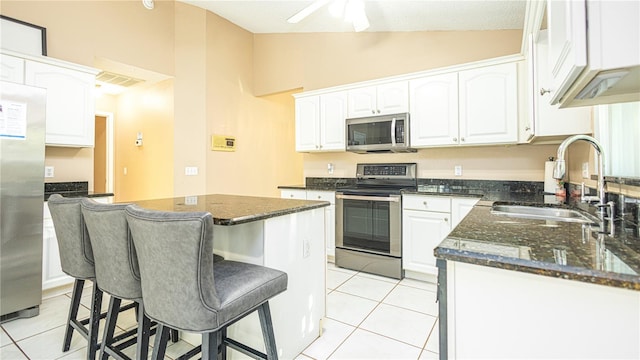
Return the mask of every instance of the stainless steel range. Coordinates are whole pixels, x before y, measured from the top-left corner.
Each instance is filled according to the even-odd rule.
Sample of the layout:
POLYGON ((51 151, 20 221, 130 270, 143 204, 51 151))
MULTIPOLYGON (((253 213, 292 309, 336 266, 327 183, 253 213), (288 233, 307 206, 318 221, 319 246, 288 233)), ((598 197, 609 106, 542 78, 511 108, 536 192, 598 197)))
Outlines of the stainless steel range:
POLYGON ((338 189, 336 193, 336 247, 335 262, 337 266, 400 279, 405 275, 402 269, 402 218, 401 195, 403 190, 415 191, 417 187, 416 163, 396 163, 392 164, 358 164, 356 174, 356 186, 338 189))

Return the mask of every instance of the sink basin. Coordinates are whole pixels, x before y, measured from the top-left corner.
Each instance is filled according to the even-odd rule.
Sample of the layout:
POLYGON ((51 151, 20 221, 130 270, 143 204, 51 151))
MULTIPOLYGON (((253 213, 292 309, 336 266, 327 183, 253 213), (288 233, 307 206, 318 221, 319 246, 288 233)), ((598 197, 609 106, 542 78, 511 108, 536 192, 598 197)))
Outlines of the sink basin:
POLYGON ((507 205, 497 204, 493 206, 491 211, 493 214, 521 218, 558 221, 565 222, 590 223, 596 223, 599 221, 596 218, 576 210, 548 207, 541 207, 518 205, 507 205))

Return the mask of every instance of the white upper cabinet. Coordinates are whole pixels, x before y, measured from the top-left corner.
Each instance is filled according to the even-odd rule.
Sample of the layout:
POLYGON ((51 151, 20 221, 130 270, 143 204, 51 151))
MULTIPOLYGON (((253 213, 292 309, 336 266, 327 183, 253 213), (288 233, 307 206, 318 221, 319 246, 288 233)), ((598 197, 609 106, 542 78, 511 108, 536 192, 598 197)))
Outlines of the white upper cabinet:
POLYGON ((556 104, 586 66, 587 59, 586 54, 586 28, 585 24, 586 14, 586 7, 585 0, 549 0, 547 4, 548 25, 550 34, 549 51, 549 66, 552 70, 551 85, 551 103, 556 104))
POLYGON ((13 82, 23 84, 24 82, 24 59, 3 54, 0 54, 0 80, 5 81, 13 82))
POLYGON ((25 84, 46 88, 47 96, 46 145, 81 147, 93 147, 94 143, 95 105, 94 93, 95 85, 95 73, 86 72, 35 61, 27 60, 25 64, 25 84))
POLYGON ((584 0, 547 0, 547 6, 549 41, 549 67, 551 75, 550 98, 551 104, 558 104, 562 107, 607 104, 640 100, 640 1, 584 0))
POLYGON ((320 95, 320 149, 324 151, 344 151, 346 142, 345 131, 345 121, 347 114, 347 93, 343 91, 341 92, 334 92, 320 95))
POLYGON ((295 103, 296 144, 296 151, 301 152, 319 150, 319 129, 320 107, 319 109, 320 100, 319 96, 311 96, 307 97, 296 98, 295 103))
POLYGON ((529 75, 528 98, 529 114, 526 118, 526 123, 521 127, 522 139, 526 141, 560 141, 570 135, 592 133, 591 107, 580 107, 560 109, 558 105, 551 105, 549 89, 552 89, 548 59, 548 41, 547 30, 539 31, 538 40, 534 43, 530 38, 528 64, 529 75))
POLYGON ((518 139, 518 91, 517 62, 506 63, 415 79, 410 82, 411 146, 416 147, 516 143, 518 139))
POLYGON ((458 145, 458 77, 457 72, 412 80, 409 82, 410 104, 410 138, 411 147, 445 145, 458 145))
POLYGON ((301 152, 326 151, 345 151, 345 121, 347 114, 347 95, 346 91, 338 91, 319 95, 299 97, 296 98, 296 151, 301 152))
POLYGON ((513 62, 469 70, 459 72, 459 124, 460 144, 468 144, 516 143, 518 138, 518 127, 517 64, 513 62))
POLYGON ((409 107, 408 94, 408 85, 406 81, 400 81, 380 85, 363 87, 352 89, 348 91, 348 118, 354 118, 407 112, 409 107))

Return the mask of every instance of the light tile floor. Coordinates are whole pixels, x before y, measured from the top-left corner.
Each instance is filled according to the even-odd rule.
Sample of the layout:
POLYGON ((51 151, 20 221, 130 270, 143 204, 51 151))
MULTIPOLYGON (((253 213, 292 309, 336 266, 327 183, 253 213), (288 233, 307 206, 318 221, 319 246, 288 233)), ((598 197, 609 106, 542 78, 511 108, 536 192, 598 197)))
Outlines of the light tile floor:
MULTIPOLYGON (((438 326, 435 284, 408 279, 397 280, 339 268, 329 262, 327 273, 327 315, 323 325, 323 335, 302 352, 295 360, 324 359, 438 359, 438 326)), ((2 324, 0 334, 0 359, 6 360, 41 359, 82 359, 86 357, 86 340, 74 335, 70 350, 64 354, 61 350, 64 328, 71 296, 69 292, 45 298, 40 309, 40 315, 34 318, 13 320, 2 324)), ((170 345, 165 358, 171 360, 194 346, 182 340, 170 345)), ((135 325, 134 311, 127 311, 118 320, 118 330, 123 331, 135 325)), ((88 316, 90 290, 85 292, 82 303, 81 315, 88 316)), ((108 296, 103 297, 103 310, 108 306, 108 296)), ((136 347, 130 347, 125 353, 133 355, 136 347)))

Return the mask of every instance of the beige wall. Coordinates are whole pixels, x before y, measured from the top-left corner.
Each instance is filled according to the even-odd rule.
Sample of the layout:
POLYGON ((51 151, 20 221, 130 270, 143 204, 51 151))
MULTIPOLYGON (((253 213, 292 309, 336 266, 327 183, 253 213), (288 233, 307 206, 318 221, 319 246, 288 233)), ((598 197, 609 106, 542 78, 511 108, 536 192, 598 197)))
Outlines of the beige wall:
POLYGON ((304 177, 354 177, 356 163, 397 162, 417 162, 418 174, 419 178, 472 179, 544 181, 544 162, 550 156, 555 156, 557 145, 514 145, 512 146, 499 146, 440 148, 420 149, 415 153, 391 154, 316 153, 304 155, 304 177), (454 168, 457 164, 462 166, 462 176, 454 176, 454 168), (334 175, 329 175, 327 171, 327 163, 334 163, 334 175))
POLYGON ((256 95, 267 94, 300 88, 310 90, 414 72, 519 53, 522 33, 520 30, 503 30, 499 31, 458 31, 375 33, 255 34, 254 59, 255 85, 254 90, 256 95))

